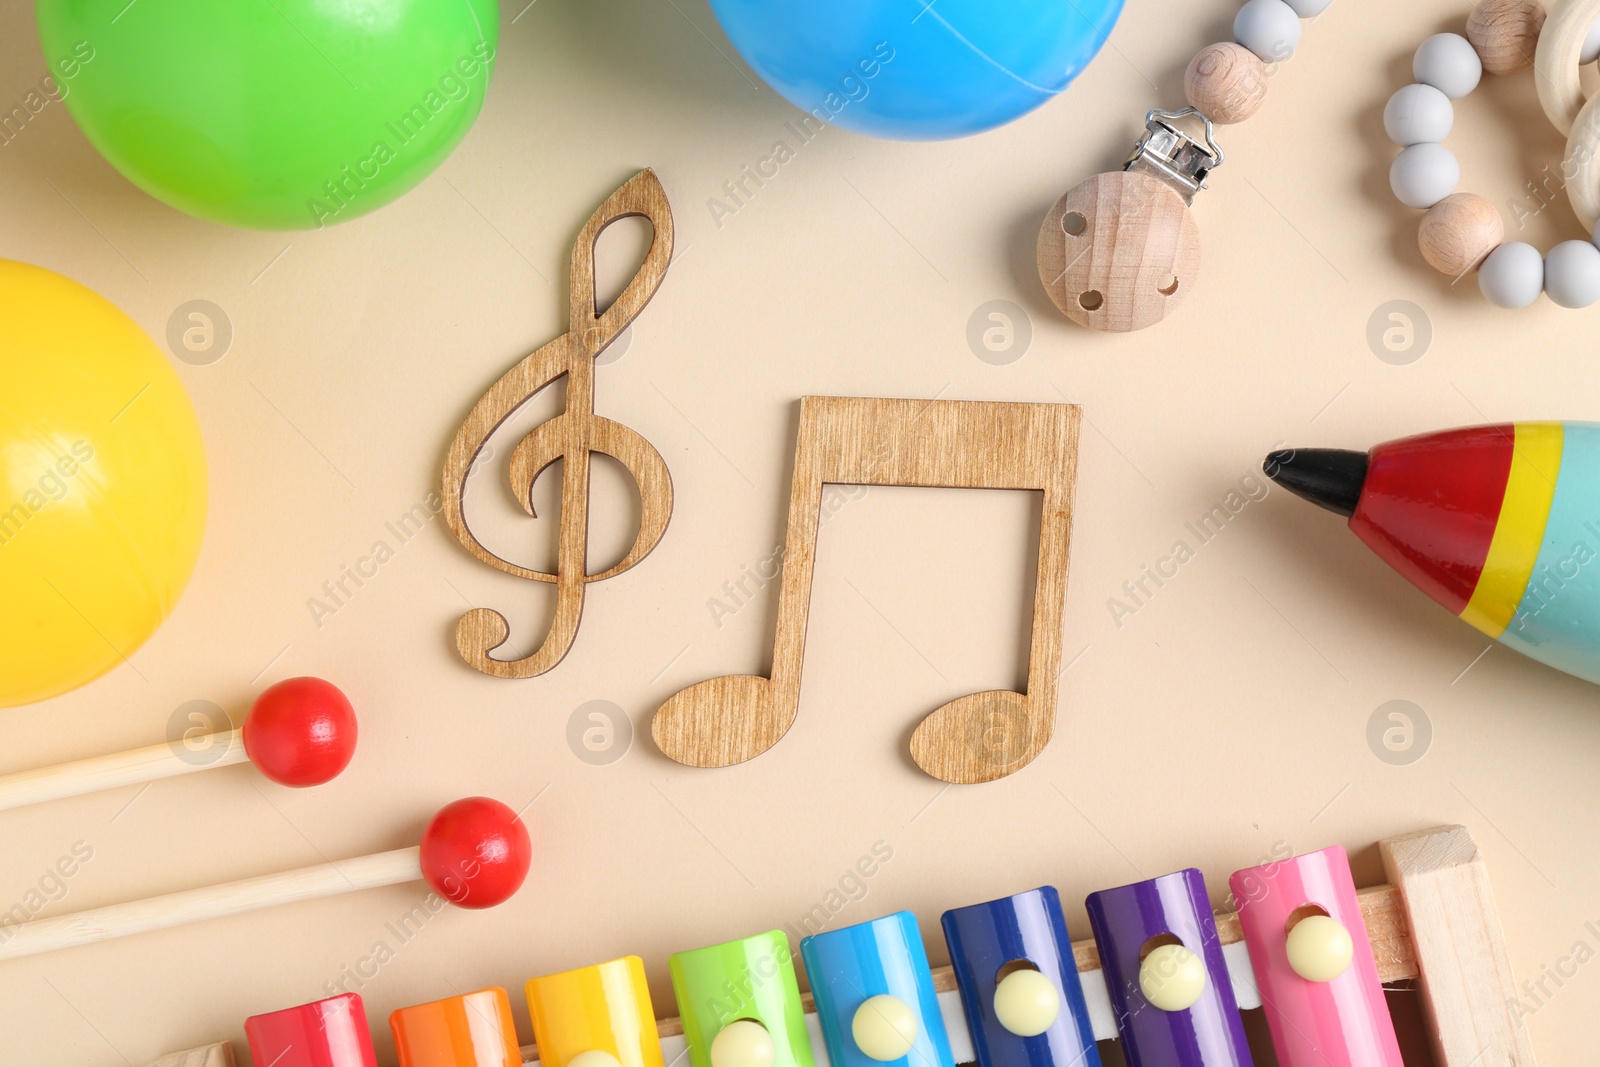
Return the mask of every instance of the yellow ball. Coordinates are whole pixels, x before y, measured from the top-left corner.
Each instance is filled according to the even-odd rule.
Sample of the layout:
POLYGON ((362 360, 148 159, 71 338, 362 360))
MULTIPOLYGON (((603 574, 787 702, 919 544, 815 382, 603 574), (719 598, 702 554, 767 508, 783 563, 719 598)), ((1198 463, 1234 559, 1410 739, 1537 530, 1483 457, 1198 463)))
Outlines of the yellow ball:
POLYGON ((1156 947, 1142 962, 1139 974, 1140 989, 1145 998, 1152 1006, 1165 1011, 1173 1012, 1186 1010, 1198 1001, 1205 987, 1207 979, 1206 969, 1201 959, 1185 947, 1176 943, 1156 947))
POLYGON ((906 1056, 915 1044, 918 1033, 918 1023, 915 1013, 910 1006, 898 998, 886 993, 870 997, 857 1009, 852 1022, 852 1035, 858 1047, 868 1057, 883 1062, 898 1060, 906 1056))
POLYGON ((771 1035, 763 1025, 751 1019, 739 1019, 719 1030, 712 1042, 709 1055, 712 1067, 773 1067, 775 1060, 775 1047, 771 1035))
POLYGON ((605 1050, 591 1049, 577 1054, 567 1061, 566 1067, 621 1067, 619 1059, 611 1053, 605 1050))
POLYGON ((1298 922, 1288 934, 1286 952, 1291 968, 1300 976, 1309 981, 1323 983, 1331 981, 1343 974, 1352 963, 1354 947, 1352 936, 1340 922, 1326 915, 1310 915, 1298 922))
POLYGON ((1009 974, 997 986, 994 999, 995 1017, 1007 1031, 1022 1037, 1032 1037, 1044 1033, 1058 1018, 1060 1007, 1060 995, 1054 984, 1039 971, 1031 969, 1022 969, 1009 974))
POLYGON ((0 259, 0 526, 0 585, 6 603, 0 614, 0 708, 43 700, 82 685, 122 662, 142 644, 173 609, 197 561, 207 509, 207 473, 199 424, 180 379, 149 337, 113 304, 76 282, 36 266, 0 259))

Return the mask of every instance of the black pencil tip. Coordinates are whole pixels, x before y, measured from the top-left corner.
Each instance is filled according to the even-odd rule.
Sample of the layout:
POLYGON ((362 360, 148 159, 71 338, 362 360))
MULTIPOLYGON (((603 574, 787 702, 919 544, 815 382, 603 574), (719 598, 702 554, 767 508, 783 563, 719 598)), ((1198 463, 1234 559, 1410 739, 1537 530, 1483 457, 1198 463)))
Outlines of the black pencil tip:
POLYGON ((1263 472, 1276 483, 1298 496, 1328 510, 1349 517, 1355 511, 1367 473, 1368 457, 1364 452, 1336 449, 1288 449, 1271 452, 1263 463, 1263 472))

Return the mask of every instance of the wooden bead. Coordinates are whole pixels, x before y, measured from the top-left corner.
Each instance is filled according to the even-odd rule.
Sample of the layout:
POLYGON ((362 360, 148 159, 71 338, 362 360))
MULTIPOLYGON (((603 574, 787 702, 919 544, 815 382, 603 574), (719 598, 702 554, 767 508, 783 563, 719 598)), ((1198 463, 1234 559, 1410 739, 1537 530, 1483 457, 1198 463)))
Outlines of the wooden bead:
POLYGON ((1239 44, 1229 42, 1210 45, 1195 55, 1185 72, 1185 94, 1190 104, 1218 124, 1233 124, 1249 118, 1260 108, 1266 96, 1268 75, 1266 65, 1262 59, 1239 44))
POLYGON ((1480 0, 1469 16, 1465 34, 1480 57, 1484 70, 1493 74, 1507 74, 1519 72, 1532 66, 1538 39, 1546 17, 1546 12, 1538 0, 1480 0))
POLYGON ((1119 171, 1099 174, 1075 186, 1055 203, 1041 227, 1036 259, 1042 282, 1055 305, 1073 321, 1100 331, 1126 332, 1145 328, 1169 316, 1196 281, 1200 259, 1199 228, 1182 197, 1171 187, 1146 173, 1119 171))
POLYGON ((1486 256, 1501 243, 1504 235, 1503 221, 1497 208, 1487 199, 1472 193, 1455 193, 1436 203, 1424 214, 1419 227, 1419 246, 1424 259, 1437 270, 1452 277, 1458 277, 1479 267, 1486 256))

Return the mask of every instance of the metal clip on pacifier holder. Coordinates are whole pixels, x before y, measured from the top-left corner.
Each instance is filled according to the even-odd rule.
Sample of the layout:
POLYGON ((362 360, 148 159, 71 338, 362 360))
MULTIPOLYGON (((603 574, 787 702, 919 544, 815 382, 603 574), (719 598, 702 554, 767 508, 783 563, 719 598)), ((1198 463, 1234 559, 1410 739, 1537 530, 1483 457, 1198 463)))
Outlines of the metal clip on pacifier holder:
POLYGON ((1123 170, 1150 174, 1172 186, 1183 196, 1186 204, 1192 205, 1195 194, 1208 187, 1205 180, 1209 172, 1224 163, 1224 155, 1214 138, 1212 121, 1192 106, 1177 111, 1151 110, 1146 115, 1146 131, 1139 139, 1124 166, 1123 170), (1197 139, 1175 121, 1194 115, 1203 123, 1204 143, 1197 139))
POLYGON ((1212 121, 1191 106, 1177 111, 1151 110, 1146 116, 1146 128, 1121 171, 1101 173, 1075 186, 1056 202, 1044 220, 1037 245, 1037 263, 1042 283, 1056 306, 1074 322, 1102 331, 1127 332, 1142 329, 1164 319, 1183 299, 1198 273, 1200 250, 1198 227, 1189 209, 1196 193, 1205 188, 1207 175, 1225 160, 1214 138, 1212 121), (1178 123, 1191 116, 1203 124, 1203 140, 1178 123))

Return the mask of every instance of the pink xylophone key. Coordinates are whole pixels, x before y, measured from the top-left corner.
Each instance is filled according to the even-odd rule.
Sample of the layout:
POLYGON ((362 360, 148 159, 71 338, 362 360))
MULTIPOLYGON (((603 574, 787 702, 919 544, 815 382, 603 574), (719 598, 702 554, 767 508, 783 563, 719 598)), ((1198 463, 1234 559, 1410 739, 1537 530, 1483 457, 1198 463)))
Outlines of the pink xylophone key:
POLYGON ((1344 849, 1338 846, 1237 872, 1229 879, 1280 1067, 1404 1067, 1344 849))

